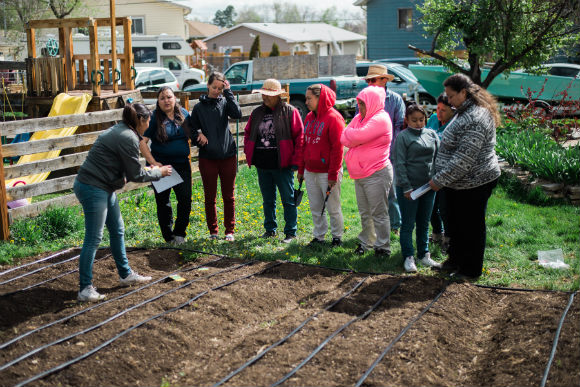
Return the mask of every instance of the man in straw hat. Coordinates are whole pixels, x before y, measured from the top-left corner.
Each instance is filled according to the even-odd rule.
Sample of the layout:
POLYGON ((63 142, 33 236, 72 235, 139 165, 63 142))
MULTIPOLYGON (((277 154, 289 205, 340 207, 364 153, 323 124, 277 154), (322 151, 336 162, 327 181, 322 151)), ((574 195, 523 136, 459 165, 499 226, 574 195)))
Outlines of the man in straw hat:
POLYGON ((297 222, 297 210, 294 199, 294 172, 298 169, 303 143, 303 124, 299 111, 292 106, 282 101, 281 96, 284 92, 279 81, 275 79, 266 79, 261 88, 252 92, 262 94, 263 104, 253 110, 245 128, 244 139, 244 150, 247 162, 250 167, 254 165, 257 169, 259 184, 263 199, 264 223, 265 231, 262 237, 267 238, 276 236, 277 225, 276 218, 276 186, 279 191, 284 210, 284 243, 289 243, 296 238, 297 222))
MULTIPOLYGON (((395 77, 391 74, 389 74, 386 66, 378 64, 369 65, 368 73, 365 79, 369 86, 378 86, 384 88, 386 92, 385 106, 384 110, 387 112, 391 119, 393 128, 393 132, 389 158, 394 167, 393 158, 393 152, 396 137, 402 129, 405 115, 405 105, 401 96, 387 88, 387 83, 392 81, 395 77)), ((401 224, 401 215, 394 188, 395 184, 394 175, 393 176, 393 182, 390 189, 388 198, 389 204, 389 215, 391 224, 391 228, 394 233, 398 234, 401 224)))

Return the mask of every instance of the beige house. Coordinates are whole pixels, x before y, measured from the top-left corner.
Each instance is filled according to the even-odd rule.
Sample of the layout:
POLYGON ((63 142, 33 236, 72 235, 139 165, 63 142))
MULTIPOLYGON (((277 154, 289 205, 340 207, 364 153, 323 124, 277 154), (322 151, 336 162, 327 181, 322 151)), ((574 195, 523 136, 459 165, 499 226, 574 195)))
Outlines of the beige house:
POLYGON ((233 53, 237 52, 242 53, 249 52, 255 37, 259 35, 262 55, 267 55, 271 50, 273 43, 277 44, 282 55, 307 54, 316 54, 322 56, 343 54, 344 55, 353 54, 357 56, 363 56, 366 36, 355 33, 323 23, 242 23, 203 40, 208 47, 208 53, 224 53, 228 50, 233 53))
MULTIPOLYGON (((117 17, 123 17, 128 16, 132 17, 133 22, 132 29, 132 34, 151 35, 156 35, 165 34, 175 36, 181 36, 185 39, 189 39, 189 27, 186 23, 185 16, 191 13, 192 8, 186 6, 179 2, 160 0, 137 1, 133 0, 116 0, 115 12, 117 17)), ((85 0, 85 5, 90 16, 95 17, 110 17, 109 0, 85 0)))
POLYGON ((221 31, 220 27, 213 24, 198 21, 190 20, 185 20, 186 23, 189 29, 189 34, 188 36, 192 39, 204 39, 210 36, 216 35, 221 31))

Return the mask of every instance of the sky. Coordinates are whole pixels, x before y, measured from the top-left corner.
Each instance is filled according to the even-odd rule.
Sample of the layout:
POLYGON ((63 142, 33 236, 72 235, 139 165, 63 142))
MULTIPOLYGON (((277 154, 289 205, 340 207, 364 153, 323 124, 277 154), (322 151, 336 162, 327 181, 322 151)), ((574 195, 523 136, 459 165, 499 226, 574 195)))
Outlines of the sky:
MULTIPOLYGON (((229 5, 233 5, 237 11, 246 7, 250 7, 267 4, 273 4, 273 0, 212 0, 208 1, 198 0, 188 0, 183 2, 193 9, 192 14, 193 18, 203 21, 210 22, 213 20, 216 11, 225 9, 229 5)), ((290 2, 300 7, 308 7, 312 9, 321 10, 335 6, 342 14, 342 10, 346 10, 350 13, 360 11, 360 7, 352 5, 356 0, 319 0, 315 1, 309 0, 293 0, 290 2)))

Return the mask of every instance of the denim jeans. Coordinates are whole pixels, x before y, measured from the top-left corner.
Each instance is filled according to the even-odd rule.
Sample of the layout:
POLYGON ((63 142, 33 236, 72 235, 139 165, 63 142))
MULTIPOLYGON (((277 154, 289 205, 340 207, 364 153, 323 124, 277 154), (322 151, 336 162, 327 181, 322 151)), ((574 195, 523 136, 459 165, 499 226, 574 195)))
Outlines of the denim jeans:
POLYGON ((268 231, 274 232, 277 230, 276 213, 276 186, 278 189, 284 210, 284 219, 285 221, 284 234, 296 236, 297 224, 297 210, 294 200, 294 174, 290 167, 281 169, 267 169, 257 168, 259 184, 263 199, 264 221, 264 228, 268 231))
POLYGON ((447 222, 445 209, 445 205, 444 194, 445 190, 440 190, 436 192, 434 204, 431 216, 431 224, 434 234, 439 234, 447 232, 447 222))
POLYGON ((434 202, 435 196, 435 192, 431 190, 415 200, 410 200, 404 197, 403 187, 396 186, 396 189, 401 211, 402 223, 400 234, 400 242, 403 258, 411 256, 415 256, 414 251, 412 237, 413 229, 416 227, 417 258, 422 259, 429 250, 428 245, 429 223, 434 202))
POLYGON ((389 189, 388 202, 389 206, 388 207, 390 222, 390 226, 392 230, 396 230, 400 229, 401 225, 401 212, 400 207, 398 201, 399 199, 395 189, 395 185, 396 181, 395 175, 393 172, 393 179, 390 190, 389 189))
POLYGON ((110 236, 110 246, 119 276, 123 278, 127 277, 131 271, 125 250, 124 235, 124 223, 121 216, 118 198, 114 192, 110 193, 94 186, 85 184, 75 180, 74 187, 75 194, 83 208, 85 220, 85 234, 84 241, 79 260, 80 290, 83 290, 87 286, 92 284, 92 271, 94 259, 99 245, 102 239, 104 226, 106 225, 110 236))

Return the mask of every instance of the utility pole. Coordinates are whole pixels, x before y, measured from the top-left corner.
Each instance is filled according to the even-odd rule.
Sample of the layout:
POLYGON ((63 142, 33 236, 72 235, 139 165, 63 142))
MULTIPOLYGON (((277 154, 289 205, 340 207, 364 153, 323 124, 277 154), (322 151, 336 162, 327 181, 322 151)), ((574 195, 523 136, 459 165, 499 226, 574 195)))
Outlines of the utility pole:
POLYGON ((4 36, 6 39, 7 33, 7 29, 6 12, 6 0, 3 0, 3 10, 4 28, 4 36))

